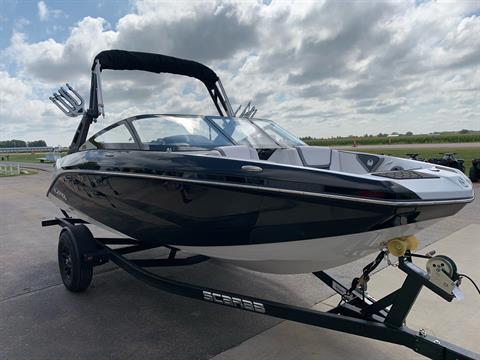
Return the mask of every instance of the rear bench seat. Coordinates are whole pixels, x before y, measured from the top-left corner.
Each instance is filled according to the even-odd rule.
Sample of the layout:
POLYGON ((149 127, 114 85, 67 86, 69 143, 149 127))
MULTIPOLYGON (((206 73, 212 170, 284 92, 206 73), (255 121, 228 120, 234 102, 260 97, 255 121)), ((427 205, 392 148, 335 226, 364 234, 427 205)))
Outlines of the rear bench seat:
MULTIPOLYGON (((332 152, 329 147, 320 147, 300 146, 296 148, 284 148, 276 149, 267 161, 282 164, 301 166, 305 166, 324 169, 329 169, 331 162, 332 152)), ((229 146, 217 147, 212 151, 218 151, 222 156, 235 159, 254 160, 259 160, 258 154, 254 148, 244 145, 238 145, 234 146, 229 146)))

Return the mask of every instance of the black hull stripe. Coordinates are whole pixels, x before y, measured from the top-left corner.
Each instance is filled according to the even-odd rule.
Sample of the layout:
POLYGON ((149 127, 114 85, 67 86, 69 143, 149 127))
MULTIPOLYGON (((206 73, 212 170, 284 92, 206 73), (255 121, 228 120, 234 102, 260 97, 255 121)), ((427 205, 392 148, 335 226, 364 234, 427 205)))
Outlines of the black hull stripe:
POLYGON ((353 202, 357 202, 374 204, 398 207, 406 207, 419 206, 438 205, 457 204, 468 203, 473 201, 475 197, 455 199, 438 200, 404 201, 394 201, 373 199, 345 196, 332 194, 308 192, 288 189, 272 188, 255 185, 236 184, 220 182, 174 177, 158 175, 131 173, 122 173, 110 171, 82 170, 63 170, 57 174, 48 191, 47 196, 60 176, 72 174, 99 175, 121 177, 129 177, 155 179, 200 184, 214 186, 229 187, 246 189, 259 191, 291 194, 300 196, 325 198, 353 202))

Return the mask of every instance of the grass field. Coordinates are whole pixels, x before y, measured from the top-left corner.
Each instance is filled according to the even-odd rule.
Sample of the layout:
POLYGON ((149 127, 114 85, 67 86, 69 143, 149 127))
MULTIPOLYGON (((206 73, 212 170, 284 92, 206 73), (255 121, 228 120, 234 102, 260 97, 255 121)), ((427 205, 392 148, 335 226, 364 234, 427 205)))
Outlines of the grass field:
POLYGON ((449 143, 459 143, 480 142, 480 132, 473 132, 465 134, 453 133, 449 134, 429 135, 413 135, 409 136, 403 135, 392 137, 380 136, 354 137, 344 137, 321 139, 304 139, 304 141, 310 145, 325 146, 350 146, 354 144, 354 142, 358 145, 371 145, 394 144, 426 144, 430 143, 434 144, 441 143, 445 143, 447 147, 449 143))
POLYGON ((480 158, 480 148, 447 148, 449 147, 441 148, 424 148, 406 147, 403 149, 387 149, 363 148, 363 147, 357 151, 379 154, 391 155, 398 157, 403 157, 407 158, 406 153, 419 153, 421 158, 428 159, 434 157, 441 157, 440 153, 457 153, 456 158, 465 160, 465 165, 466 173, 468 176, 471 165, 472 159, 476 158, 480 158))

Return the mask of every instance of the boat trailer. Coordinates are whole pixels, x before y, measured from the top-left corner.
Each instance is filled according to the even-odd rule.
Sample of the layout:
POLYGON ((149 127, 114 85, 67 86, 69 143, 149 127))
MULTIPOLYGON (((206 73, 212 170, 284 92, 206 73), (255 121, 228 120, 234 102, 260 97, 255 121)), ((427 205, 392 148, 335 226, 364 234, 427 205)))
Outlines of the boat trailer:
POLYGON ((407 275, 402 286, 379 300, 374 299, 366 293, 366 283, 369 278, 369 273, 375 269, 386 253, 381 254, 370 264, 365 267, 362 276, 354 279, 350 287, 342 284, 323 271, 312 273, 320 280, 339 294, 343 300, 336 307, 326 312, 318 311, 240 294, 205 287, 174 280, 161 276, 144 269, 150 267, 193 265, 208 260, 206 256, 198 255, 185 258, 176 258, 177 250, 167 246, 170 250, 169 258, 155 259, 128 259, 123 255, 164 246, 143 244, 129 238, 104 238, 94 237, 86 225, 87 221, 70 217, 64 212, 65 217, 42 221, 42 226, 58 225, 63 227, 59 237, 58 255, 60 271, 64 285, 71 291, 79 292, 87 289, 92 279, 94 267, 111 261, 136 278, 155 288, 178 295, 207 302, 305 324, 405 346, 420 354, 432 359, 480 359, 480 355, 427 334, 425 330, 415 331, 406 326, 405 321, 417 297, 424 286, 450 303, 455 297, 455 292, 446 291, 446 287, 432 280, 432 275, 413 264, 412 257, 426 257, 408 252, 398 258, 398 268, 407 275), (114 250, 111 246, 126 245, 114 250))

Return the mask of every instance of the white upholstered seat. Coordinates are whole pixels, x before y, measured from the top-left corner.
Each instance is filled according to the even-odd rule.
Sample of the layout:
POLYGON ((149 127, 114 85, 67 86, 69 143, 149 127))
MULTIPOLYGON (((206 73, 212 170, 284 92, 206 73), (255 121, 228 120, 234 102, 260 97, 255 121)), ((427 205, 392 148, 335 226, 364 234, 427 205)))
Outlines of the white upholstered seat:
POLYGON ((239 159, 252 160, 259 160, 258 154, 255 149, 244 145, 237 145, 235 146, 225 146, 214 148, 221 153, 221 155, 226 157, 239 159))
POLYGON ((295 148, 279 148, 281 149, 276 149, 273 153, 268 159, 268 161, 277 163, 282 164, 294 165, 299 166, 303 166, 303 164, 298 152, 295 148))
POLYGON ((304 165, 306 166, 320 168, 329 168, 331 160, 331 148, 327 147, 313 146, 300 146, 296 148, 304 165))

